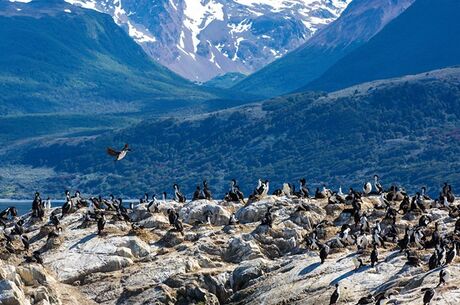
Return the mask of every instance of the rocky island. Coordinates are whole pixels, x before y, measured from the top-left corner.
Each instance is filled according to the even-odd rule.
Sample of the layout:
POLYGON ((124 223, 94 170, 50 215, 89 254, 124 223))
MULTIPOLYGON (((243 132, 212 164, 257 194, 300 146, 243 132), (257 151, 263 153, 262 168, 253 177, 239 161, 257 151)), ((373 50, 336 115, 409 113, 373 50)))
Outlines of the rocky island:
POLYGON ((458 286, 460 278, 456 255, 459 228, 457 202, 452 203, 424 200, 423 205, 417 205, 418 197, 381 195, 365 196, 357 192, 344 195, 329 193, 323 198, 299 198, 287 192, 273 196, 265 196, 245 203, 210 200, 198 200, 181 203, 172 200, 158 201, 153 212, 147 203, 139 203, 126 210, 130 220, 123 219, 117 211, 104 210, 105 225, 102 232, 98 232, 98 222, 87 215, 93 207, 81 206, 60 218, 61 209, 47 209, 42 220, 29 214, 22 216, 22 234, 14 234, 18 228, 18 216, 5 221, 0 252, 0 305, 97 304, 330 304, 333 293, 339 292, 337 304, 422 304, 428 290, 433 289, 431 304, 458 304, 460 297, 458 286), (182 230, 171 224, 168 215, 172 210, 180 219, 182 230), (57 216, 59 226, 52 221, 57 216))

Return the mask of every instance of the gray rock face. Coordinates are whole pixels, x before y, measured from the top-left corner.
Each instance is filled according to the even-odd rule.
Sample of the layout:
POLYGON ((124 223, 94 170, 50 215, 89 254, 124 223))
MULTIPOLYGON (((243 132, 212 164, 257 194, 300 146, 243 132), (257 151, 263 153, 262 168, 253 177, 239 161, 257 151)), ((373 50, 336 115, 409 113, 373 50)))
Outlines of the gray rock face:
POLYGON ((29 305, 30 303, 28 300, 27 301, 23 292, 14 282, 7 280, 1 280, 0 283, 0 300, 2 305, 29 305))
POLYGON ((309 39, 316 31, 336 19, 352 0, 287 0, 283 1, 263 0, 161 0, 157 1, 119 0, 65 0, 70 3, 104 12, 112 15, 116 23, 125 29, 144 49, 153 58, 184 77, 197 81, 204 81, 229 72, 251 73, 299 46, 309 39))
POLYGON ((236 263, 244 261, 261 257, 264 257, 262 253, 253 236, 249 234, 245 234, 240 237, 236 237, 230 241, 227 251, 224 256, 224 260, 230 262, 236 263))
POLYGON ((237 291, 245 288, 250 285, 250 281, 259 277, 263 274, 267 266, 267 262, 262 259, 256 259, 254 260, 247 261, 241 264, 233 271, 231 281, 233 291, 237 291))

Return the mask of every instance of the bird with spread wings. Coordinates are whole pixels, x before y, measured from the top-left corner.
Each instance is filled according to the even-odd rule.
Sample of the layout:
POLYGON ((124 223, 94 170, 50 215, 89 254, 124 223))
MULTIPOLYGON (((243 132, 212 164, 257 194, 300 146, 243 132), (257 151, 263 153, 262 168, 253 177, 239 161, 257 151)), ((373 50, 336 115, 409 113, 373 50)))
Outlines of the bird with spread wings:
POLYGON ((123 148, 119 151, 116 150, 110 147, 107 148, 107 154, 115 158, 114 162, 115 161, 119 161, 125 158, 129 150, 130 152, 131 150, 128 144, 125 144, 123 148))

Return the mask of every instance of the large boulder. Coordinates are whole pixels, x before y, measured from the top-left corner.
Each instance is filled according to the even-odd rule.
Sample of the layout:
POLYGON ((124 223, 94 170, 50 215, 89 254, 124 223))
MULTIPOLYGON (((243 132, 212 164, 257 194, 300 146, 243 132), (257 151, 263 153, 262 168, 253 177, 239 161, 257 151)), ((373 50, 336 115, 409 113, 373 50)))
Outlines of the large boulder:
POLYGON ((275 201, 269 200, 264 200, 262 201, 254 202, 247 205, 243 207, 236 212, 236 217, 239 221, 239 222, 243 224, 257 222, 261 220, 264 216, 267 211, 268 207, 273 207, 275 201))
POLYGON ((210 218, 211 224, 220 226, 221 225, 227 225, 229 221, 231 214, 227 209, 220 205, 216 201, 202 200, 187 202, 179 211, 179 215, 186 223, 190 224, 194 224, 198 222, 205 222, 205 215, 209 214, 210 218))
POLYGON ((133 264, 131 259, 115 255, 100 254, 92 253, 86 253, 69 252, 61 254, 55 255, 51 258, 49 258, 50 263, 49 264, 50 269, 55 272, 59 281, 66 283, 72 283, 78 280, 83 280, 86 276, 96 272, 110 272, 123 269, 123 268, 133 264))
MULTIPOLYGON (((292 200, 286 197, 269 196, 261 200, 250 203, 242 207, 236 212, 236 216, 240 223, 244 224, 249 223, 258 222, 263 218, 269 207, 271 208, 271 212, 275 219, 275 223, 291 218, 293 214, 297 211, 300 205, 307 205, 306 201, 298 199, 292 200)), ((310 207, 309 209, 311 220, 314 224, 318 218, 323 218, 325 214, 320 207, 309 203, 310 207)))

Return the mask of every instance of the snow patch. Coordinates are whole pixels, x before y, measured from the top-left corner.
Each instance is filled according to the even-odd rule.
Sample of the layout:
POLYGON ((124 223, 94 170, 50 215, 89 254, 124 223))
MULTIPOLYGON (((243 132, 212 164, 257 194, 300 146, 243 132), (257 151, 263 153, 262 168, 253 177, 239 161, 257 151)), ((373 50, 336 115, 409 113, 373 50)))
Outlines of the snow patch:
POLYGON ((170 5, 174 8, 173 9, 177 11, 177 7, 175 3, 174 4, 174 0, 169 0, 170 5))
POLYGON ((65 2, 66 2, 73 5, 79 6, 83 8, 90 9, 94 10, 99 11, 96 7, 96 2, 91 0, 65 0, 65 2))
POLYGON ((149 34, 139 30, 128 21, 127 23, 128 27, 128 31, 129 35, 139 43, 154 42, 156 41, 156 38, 154 36, 150 35, 149 34))
POLYGON ((185 16, 184 23, 183 21, 185 27, 190 30, 192 38, 192 45, 194 54, 197 50, 197 47, 200 41, 199 42, 198 36, 202 29, 206 28, 212 21, 217 20, 224 20, 223 5, 212 0, 204 4, 203 1, 195 0, 185 0, 185 8, 184 12, 185 16))

